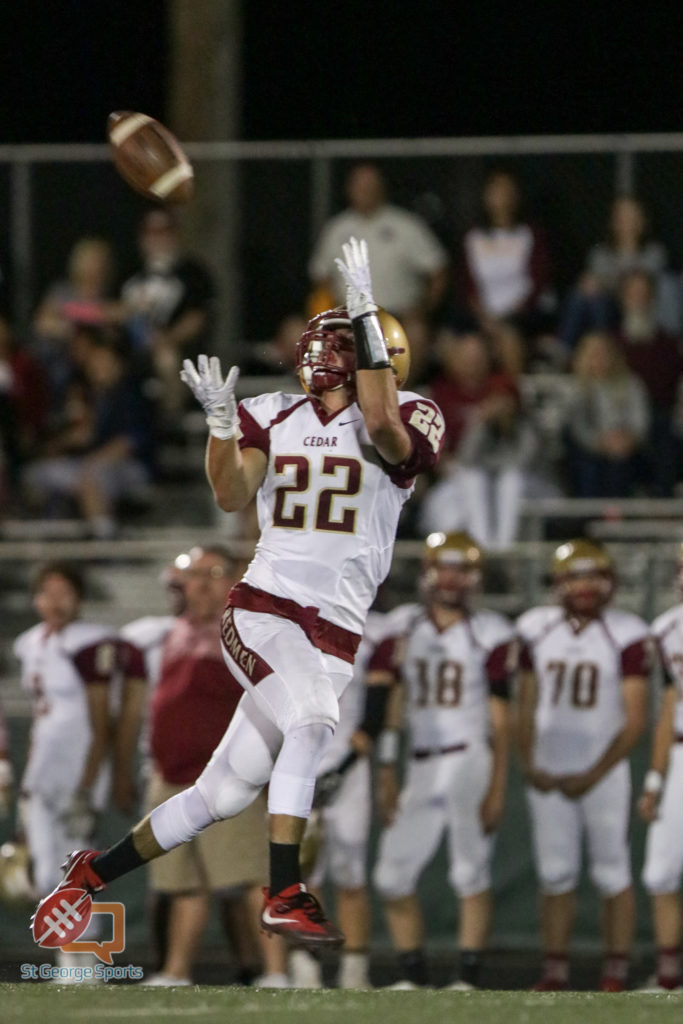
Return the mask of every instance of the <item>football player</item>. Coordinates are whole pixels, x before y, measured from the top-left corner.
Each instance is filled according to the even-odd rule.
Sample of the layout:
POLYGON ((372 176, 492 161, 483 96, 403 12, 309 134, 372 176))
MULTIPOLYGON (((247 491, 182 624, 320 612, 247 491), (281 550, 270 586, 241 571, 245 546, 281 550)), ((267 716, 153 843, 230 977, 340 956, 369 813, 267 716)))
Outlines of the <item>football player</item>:
MULTIPOLYGON (((399 953, 401 977, 397 987, 408 988, 428 984, 424 947, 425 930, 416 890, 421 871, 433 859, 445 831, 448 835, 450 856, 449 880, 460 900, 459 979, 452 986, 463 989, 477 986, 492 913, 490 866, 492 839, 503 812, 508 756, 508 674, 513 666, 514 632, 510 623, 498 613, 474 608, 474 597, 480 586, 483 554, 476 542, 466 532, 432 534, 426 539, 421 585, 424 608, 400 642, 403 651, 392 660, 399 665, 405 703, 405 719, 409 735, 405 781, 396 808, 384 796, 381 801, 394 818, 382 834, 373 880, 382 897, 393 942, 399 953)), ((380 785, 395 794, 395 759, 399 745, 394 743, 394 764, 387 749, 380 749, 380 785)))
MULTIPOLYGON (((386 664, 385 648, 393 636, 415 613, 416 605, 402 605, 388 613, 370 611, 354 665, 354 674, 339 703, 340 719, 331 744, 322 763, 317 783, 310 831, 317 841, 310 870, 304 872, 306 883, 317 892, 327 879, 334 886, 339 923, 346 937, 338 975, 338 988, 361 989, 370 987, 368 950, 371 934, 371 913, 367 882, 367 859, 372 807, 370 754, 385 722, 387 700, 394 681, 393 671, 386 664)), ((303 950, 294 950, 290 958, 290 979, 294 987, 319 988, 323 984, 320 959, 303 950)))
POLYGON ((12 787, 14 778, 12 765, 9 752, 9 738, 2 707, 0 705, 0 820, 9 814, 12 794, 12 787))
POLYGON ((60 866, 76 842, 91 843, 97 814, 105 806, 109 784, 107 759, 110 722, 110 689, 118 671, 117 638, 111 627, 81 621, 80 610, 84 592, 83 576, 73 564, 52 562, 38 570, 33 588, 33 605, 41 621, 16 638, 13 651, 21 664, 21 685, 31 694, 33 715, 28 756, 21 783, 23 824, 31 857, 36 890, 41 897, 54 888, 60 877, 60 866))
POLYGON ((536 866, 541 888, 541 921, 544 961, 537 990, 559 990, 569 988, 569 946, 575 910, 575 894, 580 872, 582 841, 586 840, 591 880, 602 897, 605 954, 600 985, 601 991, 622 991, 626 986, 635 915, 628 835, 631 789, 629 755, 646 726, 651 652, 650 630, 641 617, 609 606, 616 585, 612 558, 601 546, 586 540, 572 540, 557 547, 551 564, 558 603, 529 610, 517 621, 521 640, 518 720, 520 760, 527 782, 536 866))
MULTIPOLYGON (((650 824, 646 844, 643 882, 652 899, 653 918, 657 955, 655 987, 661 990, 672 990, 681 986, 681 945, 682 923, 680 895, 681 878, 683 874, 683 603, 679 603, 655 619, 652 629, 659 646, 664 684, 659 714, 655 730, 650 767, 645 776, 639 807, 640 815, 650 824)), ((683 594, 683 544, 678 554, 677 585, 679 595, 683 594)))
POLYGON ((262 927, 298 945, 339 947, 344 938, 302 883, 298 850, 311 807, 317 773, 339 717, 338 701, 351 677, 353 662, 376 589, 389 570, 400 510, 412 492, 416 475, 437 463, 445 427, 441 411, 429 399, 397 389, 407 373, 407 342, 398 322, 380 314, 373 296, 366 245, 352 238, 338 263, 347 283, 347 307, 320 314, 310 322, 298 345, 297 364, 306 395, 267 394, 235 403, 236 366, 224 380, 217 357, 200 357, 197 368, 186 359, 182 376, 205 410, 210 433, 206 469, 217 502, 224 511, 243 510, 256 495, 261 533, 254 557, 242 581, 233 588, 223 620, 222 635, 226 664, 246 690, 231 724, 203 773, 193 786, 159 806, 116 846, 102 853, 80 851, 68 864, 63 884, 98 890, 112 880, 188 840, 215 821, 233 816, 253 801, 267 782, 270 829, 270 882, 261 916, 262 927))

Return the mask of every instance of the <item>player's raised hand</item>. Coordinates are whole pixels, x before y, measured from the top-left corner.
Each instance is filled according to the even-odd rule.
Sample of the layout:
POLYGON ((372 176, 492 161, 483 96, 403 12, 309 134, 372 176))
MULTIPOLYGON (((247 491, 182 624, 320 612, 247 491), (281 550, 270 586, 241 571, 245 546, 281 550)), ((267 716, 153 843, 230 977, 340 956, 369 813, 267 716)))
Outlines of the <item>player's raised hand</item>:
POLYGON ((377 311, 377 305, 374 301, 370 271, 368 249, 366 241, 351 237, 349 241, 342 246, 344 259, 337 258, 335 262, 346 284, 346 306, 352 319, 377 311))
POLYGON ((211 435, 223 441, 234 437, 237 431, 238 421, 235 390, 240 368, 233 366, 224 380, 218 356, 198 355, 196 369, 191 359, 185 359, 180 374, 181 380, 187 384, 204 410, 211 435))

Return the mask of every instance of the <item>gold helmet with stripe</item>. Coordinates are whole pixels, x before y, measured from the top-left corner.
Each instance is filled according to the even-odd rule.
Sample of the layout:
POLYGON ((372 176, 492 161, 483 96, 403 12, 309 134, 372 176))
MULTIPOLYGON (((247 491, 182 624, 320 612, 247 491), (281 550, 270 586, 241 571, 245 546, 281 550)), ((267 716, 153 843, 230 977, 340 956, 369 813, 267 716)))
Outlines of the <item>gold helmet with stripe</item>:
MULTIPOLYGON (((302 388, 309 394, 319 395, 328 390, 335 390, 345 385, 355 386, 356 361, 351 318, 343 306, 316 314, 309 322, 297 344, 296 355, 296 368, 302 388)), ((401 324, 395 317, 380 307, 377 314, 385 339, 390 362, 399 389, 405 384, 410 368, 410 352, 408 340, 401 324)))
POLYGON ((558 546, 552 557, 552 574, 560 600, 571 614, 586 616, 596 616, 612 597, 616 583, 614 565, 611 557, 602 545, 590 540, 580 538, 568 541, 558 546))
POLYGON ((448 532, 434 532, 426 538, 423 550, 423 561, 420 588, 423 599, 426 603, 442 604, 452 608, 466 607, 472 595, 480 587, 484 556, 481 548, 467 531, 448 532))

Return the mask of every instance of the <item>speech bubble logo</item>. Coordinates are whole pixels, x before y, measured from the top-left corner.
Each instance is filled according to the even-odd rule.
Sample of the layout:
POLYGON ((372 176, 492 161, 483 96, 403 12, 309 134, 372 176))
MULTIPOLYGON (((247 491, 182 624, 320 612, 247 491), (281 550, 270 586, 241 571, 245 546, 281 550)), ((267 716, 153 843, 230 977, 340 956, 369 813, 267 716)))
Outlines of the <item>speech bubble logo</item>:
POLYGON ((87 940, 71 941, 62 947, 65 952, 90 953, 96 955, 103 963, 113 965, 113 954, 119 954, 125 950, 125 907, 121 902, 103 903, 98 902, 92 906, 92 914, 109 914, 112 918, 112 933, 111 938, 101 941, 87 940))

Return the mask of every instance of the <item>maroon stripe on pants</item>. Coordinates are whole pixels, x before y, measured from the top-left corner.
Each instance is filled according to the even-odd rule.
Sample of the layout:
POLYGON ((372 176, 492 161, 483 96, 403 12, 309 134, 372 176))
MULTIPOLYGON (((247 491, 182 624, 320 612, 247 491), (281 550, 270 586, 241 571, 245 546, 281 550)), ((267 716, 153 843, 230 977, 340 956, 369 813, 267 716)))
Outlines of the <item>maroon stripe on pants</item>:
POLYGON ((256 652, 244 644, 238 633, 234 620, 234 609, 230 606, 225 609, 221 621, 221 641, 226 652, 235 663, 244 673, 254 686, 268 675, 272 675, 274 671, 270 665, 256 652))

